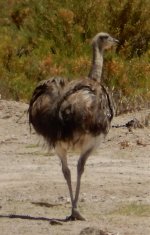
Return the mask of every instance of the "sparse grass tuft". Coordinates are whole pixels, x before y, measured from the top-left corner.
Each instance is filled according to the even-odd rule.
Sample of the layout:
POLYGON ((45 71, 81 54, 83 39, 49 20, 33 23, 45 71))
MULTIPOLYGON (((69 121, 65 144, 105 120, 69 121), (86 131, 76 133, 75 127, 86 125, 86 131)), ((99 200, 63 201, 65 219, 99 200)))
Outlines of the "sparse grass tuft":
POLYGON ((39 146, 36 144, 30 144, 25 146, 27 147, 25 148, 37 148, 39 146))
POLYGON ((120 206, 120 207, 112 212, 112 214, 117 214, 127 216, 134 216, 145 217, 149 217, 150 215, 150 205, 147 204, 146 206, 146 204, 138 203, 133 202, 133 203, 125 205, 120 206))

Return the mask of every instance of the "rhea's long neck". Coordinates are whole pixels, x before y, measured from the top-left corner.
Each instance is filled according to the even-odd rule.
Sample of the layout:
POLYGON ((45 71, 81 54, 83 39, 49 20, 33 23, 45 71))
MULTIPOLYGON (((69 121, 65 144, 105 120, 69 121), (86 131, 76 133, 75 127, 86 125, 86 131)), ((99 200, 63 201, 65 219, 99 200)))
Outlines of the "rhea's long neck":
POLYGON ((87 76, 91 79, 97 80, 99 83, 101 80, 102 71, 103 65, 103 51, 99 49, 97 45, 93 45, 93 56, 91 69, 89 75, 87 76))

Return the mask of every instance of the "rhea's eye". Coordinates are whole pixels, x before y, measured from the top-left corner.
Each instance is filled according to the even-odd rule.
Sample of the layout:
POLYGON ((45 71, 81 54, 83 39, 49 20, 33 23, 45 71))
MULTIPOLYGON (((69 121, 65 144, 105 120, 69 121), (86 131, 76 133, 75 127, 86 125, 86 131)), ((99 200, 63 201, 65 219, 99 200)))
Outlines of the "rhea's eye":
POLYGON ((104 35, 100 37, 102 41, 103 40, 108 39, 108 35, 104 35))

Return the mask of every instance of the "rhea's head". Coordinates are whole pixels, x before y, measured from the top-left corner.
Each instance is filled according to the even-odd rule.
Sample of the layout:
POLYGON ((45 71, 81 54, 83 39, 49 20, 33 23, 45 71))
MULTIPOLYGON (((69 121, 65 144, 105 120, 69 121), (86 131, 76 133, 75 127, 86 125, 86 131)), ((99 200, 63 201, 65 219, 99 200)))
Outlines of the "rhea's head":
POLYGON ((115 45, 119 43, 119 41, 111 36, 107 33, 103 32, 98 33, 94 38, 93 37, 92 44, 93 46, 97 46, 99 49, 100 50, 105 51, 103 50, 108 49, 115 45))

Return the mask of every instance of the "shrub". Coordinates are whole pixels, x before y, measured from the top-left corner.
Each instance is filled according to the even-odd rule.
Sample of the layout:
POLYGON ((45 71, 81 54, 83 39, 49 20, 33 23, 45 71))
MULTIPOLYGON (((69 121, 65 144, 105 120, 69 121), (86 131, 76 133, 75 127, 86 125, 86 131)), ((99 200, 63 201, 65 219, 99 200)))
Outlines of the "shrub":
POLYGON ((87 76, 90 68, 91 58, 91 50, 90 43, 91 39, 97 32, 104 31, 108 32, 120 40, 120 45, 116 48, 117 54, 112 51, 105 56, 105 64, 103 74, 104 83, 112 90, 114 96, 119 110, 124 106, 126 110, 130 110, 133 106, 137 107, 141 102, 145 105, 150 97, 150 82, 149 75, 150 69, 149 65, 150 59, 150 47, 149 43, 150 35, 149 27, 150 23, 149 13, 150 9, 149 0, 123 0, 119 1, 111 0, 82 0, 78 1, 72 0, 58 1, 50 0, 1 0, 0 5, 0 85, 0 92, 4 98, 24 99, 29 100, 33 88, 37 82, 50 76, 63 76, 72 79, 81 76, 87 76))

